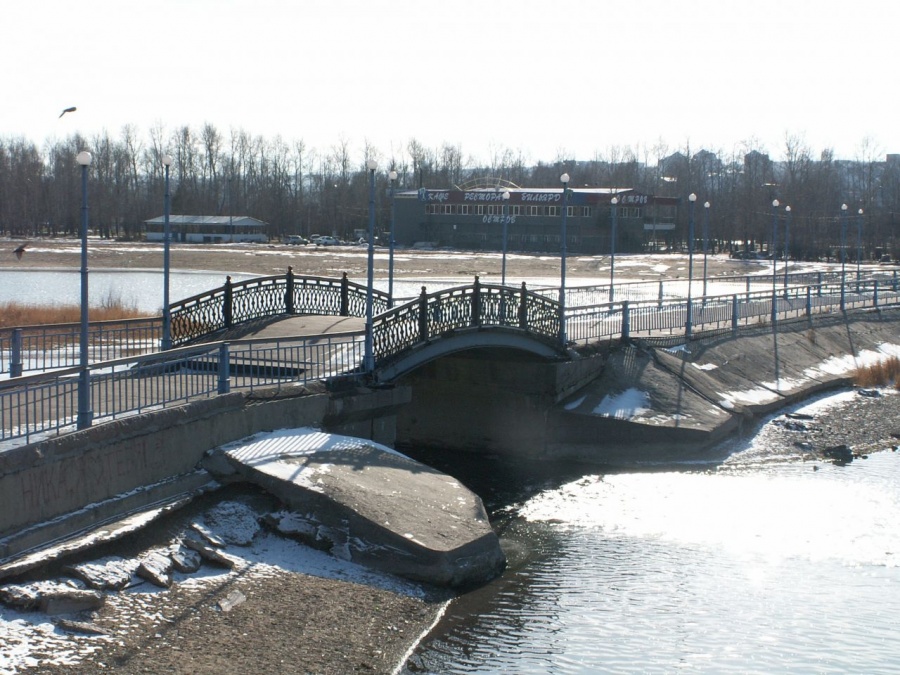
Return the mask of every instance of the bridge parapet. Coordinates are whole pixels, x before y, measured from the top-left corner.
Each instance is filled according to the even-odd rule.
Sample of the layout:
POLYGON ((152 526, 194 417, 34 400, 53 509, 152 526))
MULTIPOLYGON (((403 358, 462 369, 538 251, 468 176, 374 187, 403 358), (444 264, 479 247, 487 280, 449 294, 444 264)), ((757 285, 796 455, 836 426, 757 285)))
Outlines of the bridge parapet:
POLYGON ((425 285, 418 299, 380 314, 372 320, 373 342, 376 365, 383 365, 416 346, 463 329, 502 328, 523 333, 549 344, 557 345, 560 332, 560 308, 558 302, 528 290, 524 281, 520 288, 484 284, 476 277, 474 284, 446 289, 428 294, 425 285))
MULTIPOLYGON (((367 293, 366 286, 348 280, 346 273, 340 278, 298 276, 288 267, 288 274, 256 278, 234 283, 229 276, 223 286, 191 297, 171 305, 172 339, 174 347, 246 322, 281 314, 350 316, 364 317, 367 293)), ((373 289, 373 307, 376 312, 381 312, 388 308, 388 294, 373 289)))

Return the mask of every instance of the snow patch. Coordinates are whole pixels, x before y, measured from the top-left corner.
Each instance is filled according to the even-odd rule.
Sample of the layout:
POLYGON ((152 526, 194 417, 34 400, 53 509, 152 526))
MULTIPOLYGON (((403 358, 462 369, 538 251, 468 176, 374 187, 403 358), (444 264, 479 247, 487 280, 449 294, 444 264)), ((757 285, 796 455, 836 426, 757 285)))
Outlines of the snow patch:
POLYGON ((605 396, 593 411, 594 414, 619 419, 628 420, 650 411, 649 395, 645 392, 632 388, 618 394, 605 396))

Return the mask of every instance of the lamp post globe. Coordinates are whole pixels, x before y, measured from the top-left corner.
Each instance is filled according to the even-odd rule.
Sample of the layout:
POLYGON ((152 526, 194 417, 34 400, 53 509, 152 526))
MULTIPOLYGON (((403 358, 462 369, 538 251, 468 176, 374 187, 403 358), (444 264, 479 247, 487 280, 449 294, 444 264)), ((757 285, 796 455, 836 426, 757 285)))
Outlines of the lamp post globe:
POLYGON ((81 166, 82 192, 81 222, 80 235, 81 240, 80 299, 80 369, 78 391, 77 428, 83 429, 91 426, 93 415, 91 403, 88 342, 88 334, 89 320, 88 313, 89 299, 88 276, 88 248, 87 244, 88 222, 88 168, 92 160, 92 155, 87 151, 81 151, 76 156, 76 163, 81 166))

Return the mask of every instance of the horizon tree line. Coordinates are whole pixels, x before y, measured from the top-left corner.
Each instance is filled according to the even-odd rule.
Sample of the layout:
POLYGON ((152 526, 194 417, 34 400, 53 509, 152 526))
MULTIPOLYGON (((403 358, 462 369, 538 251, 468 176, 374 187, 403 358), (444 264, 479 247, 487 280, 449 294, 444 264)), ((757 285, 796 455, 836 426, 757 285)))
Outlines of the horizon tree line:
POLYGON ((367 226, 368 190, 367 160, 377 160, 378 224, 385 227, 389 217, 388 171, 397 170, 396 189, 451 188, 484 178, 528 188, 560 188, 559 175, 569 173, 571 186, 632 188, 640 193, 681 198, 673 244, 684 246, 688 235, 688 194, 695 193, 695 237, 699 236, 701 219, 708 217, 710 238, 723 246, 739 245, 780 250, 785 242, 770 243, 773 217, 781 234, 790 226, 791 257, 813 259, 832 252, 844 240, 855 257, 857 232, 870 258, 877 251, 899 256, 895 225, 900 208, 900 155, 877 156, 874 146, 866 141, 857 160, 837 160, 829 149, 817 155, 797 137, 786 136, 783 161, 775 162, 751 142, 726 153, 691 149, 689 144, 672 152, 663 142, 651 148, 612 147, 584 162, 560 156, 551 161, 528 162, 522 151, 492 148, 487 163, 475 163, 457 143, 430 148, 411 138, 400 156, 387 157, 368 142, 357 157, 344 137, 325 151, 308 148, 304 142, 254 136, 240 128, 223 135, 212 123, 196 129, 183 125, 169 134, 161 127, 153 127, 145 140, 132 125, 124 127, 116 138, 105 132, 88 138, 77 134, 39 146, 22 138, 0 138, 0 234, 14 238, 76 236, 80 225, 80 169, 74 157, 86 148, 93 156, 89 171, 90 227, 101 237, 131 240, 142 236, 142 222, 163 214, 164 154, 173 158, 170 174, 171 213, 195 215, 248 215, 268 223, 273 239, 289 234, 330 234, 345 238, 367 226))

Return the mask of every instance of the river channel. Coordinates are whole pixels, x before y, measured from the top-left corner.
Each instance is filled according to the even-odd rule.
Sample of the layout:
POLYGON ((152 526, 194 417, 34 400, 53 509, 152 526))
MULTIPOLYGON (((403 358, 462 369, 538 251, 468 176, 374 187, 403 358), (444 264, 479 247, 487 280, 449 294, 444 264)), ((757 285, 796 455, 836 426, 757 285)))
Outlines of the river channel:
MULTIPOLYGON (((669 467, 637 472, 600 473, 585 467, 545 467, 537 480, 529 467, 482 459, 461 469, 442 468, 458 476, 484 497, 510 562, 500 579, 454 600, 436 626, 410 657, 402 673, 670 673, 675 671, 753 673, 895 673, 900 671, 900 502, 900 453, 887 448, 844 466, 798 458, 791 431, 766 423, 752 437, 731 442, 718 465, 669 467)), ((802 411, 816 413, 826 407, 839 416, 841 406, 854 405, 853 394, 843 393, 803 404, 802 411)), ((440 465, 439 456, 425 459, 440 465)))

